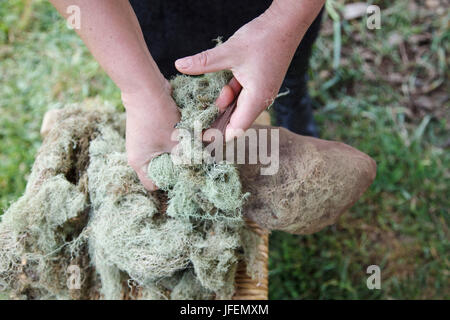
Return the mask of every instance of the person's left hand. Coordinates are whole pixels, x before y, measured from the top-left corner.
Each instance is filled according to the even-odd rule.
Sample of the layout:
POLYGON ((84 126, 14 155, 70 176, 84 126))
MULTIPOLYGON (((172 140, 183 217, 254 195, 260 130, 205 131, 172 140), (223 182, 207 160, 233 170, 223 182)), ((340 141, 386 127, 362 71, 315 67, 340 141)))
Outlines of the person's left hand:
POLYGON ((300 28, 294 28, 285 23, 282 16, 275 14, 268 10, 263 14, 242 27, 230 38, 225 42, 213 48, 192 56, 177 60, 174 64, 178 70, 185 74, 195 75, 229 69, 235 75, 228 85, 224 87, 216 103, 222 112, 240 92, 236 109, 231 118, 226 131, 227 140, 242 133, 250 127, 259 114, 271 104, 278 93, 294 53, 308 27, 307 24, 300 24, 300 28))

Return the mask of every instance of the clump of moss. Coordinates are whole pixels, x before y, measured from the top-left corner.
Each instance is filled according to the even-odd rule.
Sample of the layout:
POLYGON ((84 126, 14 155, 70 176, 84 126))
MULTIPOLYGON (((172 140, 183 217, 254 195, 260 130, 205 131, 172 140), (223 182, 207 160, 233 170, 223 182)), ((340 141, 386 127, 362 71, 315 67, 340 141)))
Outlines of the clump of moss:
POLYGON ((215 105, 215 101, 219 95, 223 87, 229 82, 233 74, 229 71, 222 71, 215 73, 211 73, 200 76, 194 77, 184 75, 180 75, 171 80, 171 84, 173 89, 172 96, 180 111, 181 115, 181 121, 176 127, 192 131, 193 125, 196 121, 201 124, 202 129, 208 129, 218 114, 218 109, 215 105))
MULTIPOLYGON (((12 298, 40 299, 45 298, 70 299, 89 299, 93 298, 120 299, 131 283, 140 290, 138 297, 145 299, 159 299, 230 298, 234 290, 234 278, 238 259, 250 256, 251 250, 244 250, 241 235, 244 228, 241 210, 245 197, 242 193, 238 172, 234 166, 226 164, 213 164, 175 165, 165 153, 150 163, 149 174, 163 190, 151 193, 144 189, 133 170, 127 164, 125 149, 125 116, 105 107, 74 106, 60 111, 55 125, 46 138, 38 154, 24 195, 6 211, 0 224, 0 291, 7 291, 12 298), (67 271, 72 264, 80 268, 81 289, 74 289, 67 286, 70 275, 67 271)), ((174 98, 180 108, 182 119, 178 127, 193 131, 193 120, 199 120, 203 128, 208 127, 218 114, 214 102, 222 87, 229 80, 229 73, 223 72, 199 77, 178 76, 172 81, 174 98)), ((186 139, 180 142, 182 152, 195 141, 186 139)), ((203 152, 201 146, 196 151, 203 152)))
POLYGON ((164 154, 151 161, 148 168, 148 175, 158 187, 169 192, 169 206, 166 212, 173 217, 179 217, 211 220, 236 226, 242 223, 241 209, 245 200, 245 196, 242 192, 238 171, 234 165, 226 163, 215 163, 211 161, 194 161, 199 158, 203 159, 204 153, 201 135, 196 134, 196 130, 203 130, 209 127, 218 115, 218 110, 215 105, 215 101, 224 85, 228 83, 232 76, 230 72, 225 71, 197 77, 179 76, 172 80, 173 94, 174 99, 178 106, 181 114, 181 120, 177 125, 177 129, 184 130, 184 134, 179 134, 179 144, 176 155, 180 159, 180 164, 174 164, 169 155, 164 154))
POLYGON ((89 200, 87 189, 86 161, 79 161, 87 158, 89 139, 96 135, 95 127, 108 122, 112 123, 123 122, 123 118, 109 111, 102 113, 88 111, 80 112, 80 108, 70 108, 60 115, 57 128, 48 135, 36 158, 24 195, 6 211, 0 224, 0 286, 9 291, 13 298, 54 298, 65 299, 91 296, 91 289, 95 290, 95 286, 89 282, 94 278, 93 270, 86 256, 88 249, 86 224, 89 216, 89 200), (83 289, 76 292, 69 290, 67 286, 68 268, 71 264, 76 264, 80 270, 81 279, 86 285, 83 289))

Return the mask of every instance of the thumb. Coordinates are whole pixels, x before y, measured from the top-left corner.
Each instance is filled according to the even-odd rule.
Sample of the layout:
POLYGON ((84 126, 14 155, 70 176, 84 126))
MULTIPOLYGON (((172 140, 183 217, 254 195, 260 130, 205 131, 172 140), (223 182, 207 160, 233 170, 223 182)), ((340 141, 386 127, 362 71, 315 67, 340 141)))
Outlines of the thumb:
POLYGON ((226 69, 231 69, 229 59, 230 61, 228 46, 223 44, 216 47, 202 52, 195 55, 186 57, 175 61, 175 66, 179 72, 186 74, 193 75, 197 75, 212 72, 214 72, 226 69))

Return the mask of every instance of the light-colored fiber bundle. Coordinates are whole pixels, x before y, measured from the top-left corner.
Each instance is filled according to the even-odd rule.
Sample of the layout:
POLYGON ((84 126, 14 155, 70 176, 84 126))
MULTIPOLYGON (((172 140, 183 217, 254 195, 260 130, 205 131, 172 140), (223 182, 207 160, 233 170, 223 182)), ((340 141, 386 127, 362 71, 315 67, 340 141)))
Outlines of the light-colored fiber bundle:
MULTIPOLYGON (((251 231, 244 226, 241 210, 246 197, 242 192, 237 168, 229 164, 209 164, 173 166, 170 161, 159 162, 169 155, 163 155, 152 162, 150 170, 162 190, 150 193, 144 189, 131 167, 127 165, 124 134, 124 115, 106 107, 75 106, 60 111, 53 129, 49 133, 38 153, 24 195, 6 211, 0 224, 0 289, 9 293, 11 298, 30 299, 89 299, 93 298, 118 299, 123 297, 124 286, 133 285, 139 289, 141 299, 194 299, 231 298, 235 290, 234 281, 238 260, 254 261, 255 249, 243 245, 242 240, 251 237, 251 231), (70 265, 76 265, 80 269, 81 289, 68 287, 70 265)), ((180 108, 182 119, 178 127, 192 130, 191 119, 200 120, 204 128, 208 127, 218 114, 214 102, 222 87, 230 77, 229 73, 223 72, 203 77, 180 77, 173 80, 173 95, 180 108)), ((260 273, 255 265, 247 269, 255 278, 260 273)), ((186 140, 181 142, 182 146, 192 142, 186 140)))

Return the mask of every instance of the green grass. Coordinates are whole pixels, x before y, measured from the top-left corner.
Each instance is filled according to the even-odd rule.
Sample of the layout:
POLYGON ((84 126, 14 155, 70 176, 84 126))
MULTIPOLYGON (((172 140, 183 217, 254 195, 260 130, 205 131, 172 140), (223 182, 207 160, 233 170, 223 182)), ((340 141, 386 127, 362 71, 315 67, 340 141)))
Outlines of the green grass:
MULTIPOLYGON (((327 17, 311 63, 311 93, 316 103, 316 115, 324 138, 343 141, 371 155, 378 163, 377 178, 366 194, 336 225, 310 236, 296 236, 275 232, 270 237, 270 296, 274 299, 391 299, 450 298, 449 265, 450 244, 448 227, 449 223, 450 156, 448 142, 450 107, 448 101, 448 58, 450 33, 447 27, 449 17, 425 7, 412 8, 409 1, 377 2, 382 9, 382 30, 366 30, 364 19, 341 22, 341 41, 334 41, 332 21, 327 17), (366 286, 366 267, 373 264, 381 266, 382 290, 369 290, 366 286), (404 48, 388 43, 394 33, 404 39, 404 48), (432 107, 423 109, 417 102, 424 97, 432 101, 432 107), (333 70, 333 57, 339 49, 341 57, 339 66, 333 70), (414 36, 431 34, 428 40, 414 41, 414 36), (401 77, 400 82, 390 77, 393 73, 401 77)), ((36 152, 40 144, 39 128, 44 112, 49 109, 96 97, 120 108, 120 93, 92 58, 78 37, 68 29, 47 1, 9 0, 0 3, 0 209, 5 209, 22 194, 36 152)))
MULTIPOLYGON (((432 82, 448 78, 447 60, 442 60, 442 52, 448 53, 449 30, 445 29, 449 17, 426 19, 422 17, 427 12, 414 12, 408 9, 407 1, 398 1, 389 6, 390 16, 382 16, 382 29, 372 31, 365 28, 364 20, 342 22, 342 63, 336 70, 332 70, 334 45, 331 21, 325 21, 324 30, 314 52, 311 74, 311 91, 317 103, 317 116, 324 138, 343 141, 369 154, 376 160, 378 167, 376 180, 361 200, 343 216, 337 225, 310 236, 295 236, 273 232, 270 243, 270 296, 275 299, 428 299, 450 298, 449 265, 450 242, 448 229, 449 219, 450 151, 442 147, 448 138, 450 109, 448 101, 441 102, 436 97, 434 109, 426 112, 417 111, 407 98, 401 84, 394 84, 386 79, 387 74, 395 72, 403 76, 407 84, 423 76, 421 65, 426 65, 436 73, 435 78, 422 80, 432 82), (404 39, 427 31, 433 34, 431 43, 426 45, 426 50, 414 63, 404 64, 398 49, 387 41, 394 32, 404 39), (366 268, 373 264, 381 266, 382 290, 369 290, 366 285, 366 268), (373 59, 365 62, 362 53, 373 59)), ((440 92, 449 92, 449 88, 443 85, 427 95, 431 99, 440 92)), ((410 86, 409 91, 414 93, 413 99, 421 96, 420 87, 410 86)))
POLYGON ((102 71, 90 55, 80 39, 71 31, 67 29, 63 20, 47 1, 33 1, 32 16, 25 22, 21 16, 25 1, 14 0, 0 2, 0 131, 0 208, 5 209, 11 201, 17 199, 22 193, 25 187, 27 174, 30 170, 36 151, 40 144, 39 128, 43 115, 48 109, 57 108, 69 103, 81 102, 87 98, 99 96, 115 105, 120 105, 120 93, 112 82, 102 71))

